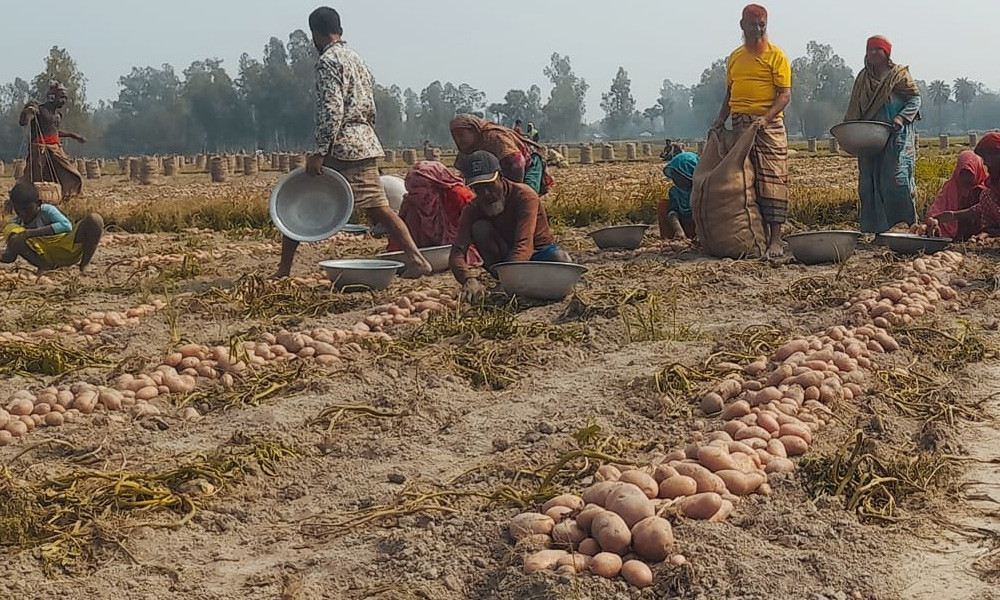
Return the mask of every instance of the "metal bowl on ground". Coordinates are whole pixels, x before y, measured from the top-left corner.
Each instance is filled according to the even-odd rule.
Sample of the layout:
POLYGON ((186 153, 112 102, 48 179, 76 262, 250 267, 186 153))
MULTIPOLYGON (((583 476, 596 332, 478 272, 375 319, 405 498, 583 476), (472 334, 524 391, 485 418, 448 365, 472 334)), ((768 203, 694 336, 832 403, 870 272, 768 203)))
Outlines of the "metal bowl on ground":
POLYGON ((597 246, 602 249, 614 248, 635 249, 641 245, 642 239, 649 225, 637 224, 628 225, 614 226, 597 230, 589 234, 594 240, 597 246))
POLYGON ((914 234, 894 233, 883 233, 876 236, 875 243, 887 246, 893 251, 900 254, 932 254, 944 250, 951 242, 951 238, 929 237, 914 234))
POLYGON ((358 291, 372 289, 385 289, 391 284, 398 270, 403 267, 403 263, 395 261, 367 259, 337 259, 321 261, 319 265, 325 272, 337 290, 350 290, 355 287, 358 291))
POLYGON ((382 175, 380 178, 384 191, 389 201, 390 206, 394 212, 398 213, 400 209, 403 199, 406 193, 405 183, 403 179, 399 177, 390 175, 382 175))
POLYGON ((536 262, 506 262, 493 265, 502 287, 508 294, 531 299, 553 301, 562 299, 570 294, 587 268, 573 263, 534 261, 536 262))
MULTIPOLYGON (((446 271, 449 267, 449 261, 452 245, 444 245, 440 246, 428 247, 419 249, 421 253, 430 264, 434 273, 446 271)), ((406 254, 402 251, 395 251, 378 254, 374 258, 384 260, 390 260, 403 262, 406 254)))
POLYGON ((881 152, 886 145, 893 129, 889 124, 877 121, 847 121, 834 126, 830 132, 836 139, 842 149, 852 155, 856 156, 881 152))
POLYGON ((343 226, 340 230, 340 232, 352 234, 357 235, 362 235, 366 234, 371 230, 368 226, 360 224, 356 224, 348 223, 343 226))
POLYGON ((304 168, 300 167, 292 171, 280 179, 272 191, 269 203, 270 216, 276 227, 287 237, 302 242, 313 242, 327 239, 342 229, 351 216, 354 205, 354 197, 350 185, 340 173, 324 167, 322 174, 315 176, 307 175, 304 168))
POLYGON ((856 231, 844 230, 832 230, 828 231, 820 231, 806 232, 788 235, 786 240, 796 261, 805 265, 809 265, 844 261, 854 253, 858 240, 862 234, 856 231))

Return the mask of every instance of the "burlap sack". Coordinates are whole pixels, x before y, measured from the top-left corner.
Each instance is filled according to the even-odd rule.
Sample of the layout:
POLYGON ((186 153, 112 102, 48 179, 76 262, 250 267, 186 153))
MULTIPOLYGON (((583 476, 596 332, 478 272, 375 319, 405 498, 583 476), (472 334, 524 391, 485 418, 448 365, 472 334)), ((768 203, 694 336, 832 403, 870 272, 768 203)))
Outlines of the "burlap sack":
POLYGON ((754 125, 741 133, 725 130, 711 130, 694 175, 691 203, 698 238, 706 252, 715 257, 746 258, 761 256, 766 249, 766 241, 756 197, 754 170, 749 157, 759 125, 754 125))

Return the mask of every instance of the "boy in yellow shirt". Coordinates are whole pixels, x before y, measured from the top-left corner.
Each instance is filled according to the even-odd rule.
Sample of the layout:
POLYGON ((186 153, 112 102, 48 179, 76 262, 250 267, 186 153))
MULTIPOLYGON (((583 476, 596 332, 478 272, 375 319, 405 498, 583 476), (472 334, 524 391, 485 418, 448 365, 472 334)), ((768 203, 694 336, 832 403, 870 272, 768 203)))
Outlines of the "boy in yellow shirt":
POLYGON ((788 146, 782 111, 786 108, 791 98, 791 66, 785 53, 767 39, 767 10, 753 3, 744 9, 740 25, 744 35, 744 45, 732 52, 727 61, 727 94, 714 128, 723 128, 727 118, 731 116, 734 130, 742 130, 759 124, 751 159, 755 170, 758 201, 768 240, 767 257, 782 256, 781 227, 787 218, 788 184, 787 160, 788 146))

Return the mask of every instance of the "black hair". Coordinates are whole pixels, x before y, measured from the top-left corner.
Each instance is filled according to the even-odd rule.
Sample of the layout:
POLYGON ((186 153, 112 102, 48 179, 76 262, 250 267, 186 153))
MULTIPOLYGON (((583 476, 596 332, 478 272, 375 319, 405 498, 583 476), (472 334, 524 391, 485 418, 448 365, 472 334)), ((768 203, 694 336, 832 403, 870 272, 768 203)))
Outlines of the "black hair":
POLYGON ((26 208, 36 203, 40 204, 41 200, 38 188, 31 182, 19 182, 10 190, 10 200, 12 205, 16 208, 26 208))
POLYGON ((308 21, 311 31, 324 35, 342 35, 343 32, 339 13, 335 9, 328 7, 320 7, 313 11, 309 16, 308 21))
POLYGON ((520 124, 522 123, 521 119, 516 119, 515 122, 515 124, 520 124))

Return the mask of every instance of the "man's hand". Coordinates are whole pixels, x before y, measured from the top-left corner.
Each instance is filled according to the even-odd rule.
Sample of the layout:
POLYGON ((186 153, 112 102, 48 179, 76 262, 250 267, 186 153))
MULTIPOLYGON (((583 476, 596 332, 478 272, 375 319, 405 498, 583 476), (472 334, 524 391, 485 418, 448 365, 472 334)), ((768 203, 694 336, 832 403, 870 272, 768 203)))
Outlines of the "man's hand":
POLYGON ((308 156, 305 168, 307 174, 313 176, 322 175, 325 156, 320 154, 316 154, 308 156))
POLYGON ((945 211, 937 215, 936 219, 935 219, 937 223, 942 223, 953 222, 957 220, 957 213, 953 211, 945 211))
POLYGON ((29 238, 26 232, 15 233, 7 237, 7 243, 8 247, 18 245, 22 245, 29 238))
POLYGON ((470 303, 479 303, 484 299, 487 291, 484 285, 477 278, 468 278, 463 286, 463 298, 470 303))
POLYGON ((893 127, 897 130, 901 129, 905 126, 905 121, 902 116, 898 116, 893 119, 893 127))
POLYGON ((74 138, 78 143, 82 144, 86 144, 87 142, 86 138, 85 137, 81 135, 75 134, 75 138, 74 138))
POLYGON ((723 129, 725 126, 726 119, 724 118, 720 118, 713 122, 713 123, 710 129, 716 130, 717 129, 723 129))
POLYGON ((940 222, 937 218, 931 217, 926 220, 926 235, 930 237, 935 237, 940 236, 940 222))

